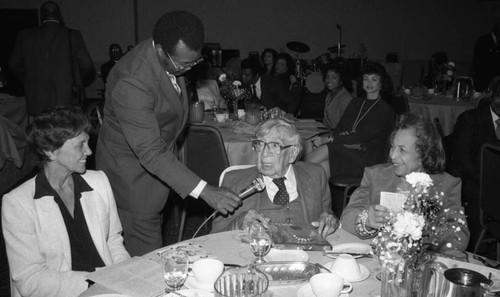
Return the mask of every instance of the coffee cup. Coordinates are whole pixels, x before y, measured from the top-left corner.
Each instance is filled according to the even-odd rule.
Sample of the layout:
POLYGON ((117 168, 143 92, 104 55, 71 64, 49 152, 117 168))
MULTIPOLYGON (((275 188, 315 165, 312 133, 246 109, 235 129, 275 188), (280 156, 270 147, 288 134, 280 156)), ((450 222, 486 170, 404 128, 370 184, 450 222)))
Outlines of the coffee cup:
POLYGON ((352 284, 344 282, 344 278, 340 275, 336 273, 319 273, 311 277, 310 282, 313 292, 316 297, 337 297, 341 294, 349 293, 352 289, 352 284))
POLYGON ((245 115, 245 113, 246 113, 244 109, 238 109, 237 114, 238 112, 238 118, 240 119, 244 119, 245 115))
POLYGON ((337 273, 343 277, 348 280, 355 280, 361 278, 361 270, 359 265, 356 260, 352 255, 346 254, 340 254, 337 258, 333 263, 331 267, 331 271, 337 273))
POLYGON ((194 262, 191 269, 191 273, 198 283, 203 286, 212 286, 217 279, 223 272, 224 265, 220 260, 214 259, 206 258, 208 259, 201 259, 194 262))

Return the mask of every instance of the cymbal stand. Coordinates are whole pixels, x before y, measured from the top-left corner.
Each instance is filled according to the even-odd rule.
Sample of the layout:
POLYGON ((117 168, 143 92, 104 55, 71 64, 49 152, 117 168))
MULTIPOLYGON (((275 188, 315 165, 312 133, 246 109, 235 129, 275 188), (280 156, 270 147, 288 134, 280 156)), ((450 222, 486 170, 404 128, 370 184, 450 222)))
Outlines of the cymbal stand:
POLYGON ((341 53, 341 49, 342 41, 341 43, 342 37, 342 29, 341 25, 337 23, 337 25, 336 26, 339 31, 339 36, 337 48, 338 53, 337 54, 338 57, 341 57, 342 51, 341 53))

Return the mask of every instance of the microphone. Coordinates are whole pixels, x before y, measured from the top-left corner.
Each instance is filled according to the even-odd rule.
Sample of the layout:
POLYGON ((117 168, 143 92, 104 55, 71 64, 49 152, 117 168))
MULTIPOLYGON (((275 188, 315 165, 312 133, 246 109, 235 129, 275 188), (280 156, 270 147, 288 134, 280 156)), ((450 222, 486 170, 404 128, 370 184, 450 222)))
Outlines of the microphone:
POLYGON ((253 180, 251 185, 248 186, 242 190, 238 193, 239 198, 244 199, 248 197, 257 192, 264 190, 265 186, 265 184, 263 180, 263 178, 259 177, 254 180, 253 180))

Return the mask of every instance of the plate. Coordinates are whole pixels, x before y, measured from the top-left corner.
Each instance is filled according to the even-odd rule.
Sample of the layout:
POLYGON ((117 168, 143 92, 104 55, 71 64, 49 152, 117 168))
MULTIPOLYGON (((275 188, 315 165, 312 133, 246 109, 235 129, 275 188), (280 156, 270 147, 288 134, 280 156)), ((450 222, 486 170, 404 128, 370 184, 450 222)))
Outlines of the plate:
MULTIPOLYGON (((299 288, 299 289, 297 292, 297 297, 316 297, 312 289, 312 287, 310 283, 308 283, 299 288)), ((347 293, 345 294, 340 294, 340 296, 338 297, 347 297, 350 295, 347 293)))
MULTIPOLYGON (((336 253, 350 253, 365 254, 367 255, 371 253, 371 249, 370 245, 362 243, 344 243, 346 244, 341 244, 333 246, 332 247, 331 251, 327 251, 329 252, 336 253)), ((328 255, 327 253, 327 256, 331 257, 335 257, 338 255, 328 255)), ((355 256, 353 257, 358 258, 362 256, 363 255, 358 255, 360 256, 355 256)))
MULTIPOLYGON (((361 274, 359 278, 355 279, 350 279, 344 278, 345 281, 351 283, 358 282, 362 281, 366 279, 370 276, 370 272, 368 268, 365 266, 361 264, 359 264, 361 274)), ((334 262, 332 261, 325 263, 324 266, 333 272, 332 267, 334 262)))
POLYGON ((271 249, 268 254, 264 257, 265 261, 270 262, 288 261, 292 261, 307 262, 309 259, 309 255, 305 252, 301 250, 283 250, 272 248, 271 249))
MULTIPOLYGON (((181 290, 175 291, 187 297, 214 297, 214 294, 210 292, 204 290, 184 289, 185 290, 181 290)), ((164 296, 165 297, 177 297, 180 296, 173 293, 170 293, 164 296)))
POLYGON ((213 284, 209 285, 204 285, 199 283, 194 277, 188 276, 184 284, 187 288, 194 290, 201 290, 210 292, 214 292, 214 286, 213 284))

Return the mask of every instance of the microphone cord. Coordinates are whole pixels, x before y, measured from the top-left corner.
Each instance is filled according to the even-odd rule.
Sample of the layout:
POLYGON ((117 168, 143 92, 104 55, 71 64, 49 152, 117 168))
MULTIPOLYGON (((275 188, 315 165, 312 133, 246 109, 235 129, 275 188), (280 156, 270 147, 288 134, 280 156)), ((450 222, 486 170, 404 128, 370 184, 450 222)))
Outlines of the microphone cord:
POLYGON ((206 220, 202 222, 202 223, 196 231, 191 239, 194 239, 197 235, 203 226, 207 224, 208 222, 209 221, 216 215, 218 211, 214 211, 206 220))

